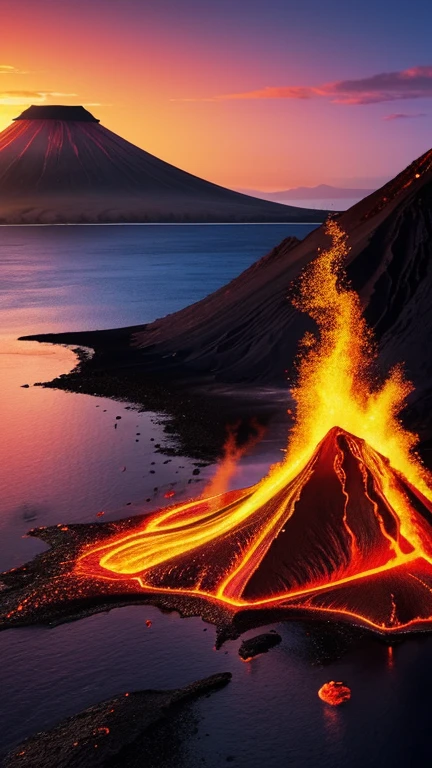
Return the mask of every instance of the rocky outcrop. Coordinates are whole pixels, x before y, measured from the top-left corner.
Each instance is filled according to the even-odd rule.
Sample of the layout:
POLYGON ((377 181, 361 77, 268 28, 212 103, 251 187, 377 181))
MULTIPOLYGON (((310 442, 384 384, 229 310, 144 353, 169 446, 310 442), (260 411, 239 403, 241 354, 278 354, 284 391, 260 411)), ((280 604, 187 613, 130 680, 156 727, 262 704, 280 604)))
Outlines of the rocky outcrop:
POLYGON ((6 768, 95 768, 108 765, 113 768, 127 765, 131 768, 145 764, 149 768, 161 765, 180 739, 178 716, 184 706, 203 695, 207 695, 225 686, 231 679, 231 673, 220 673, 193 683, 182 689, 167 691, 149 690, 125 693, 91 707, 65 720, 50 731, 37 733, 24 741, 7 756, 2 764, 6 768))
POLYGON ((243 641, 241 644, 238 652, 240 657, 245 661, 247 661, 254 657, 263 653, 267 653, 270 649, 281 643, 282 638, 276 631, 261 634, 243 641))

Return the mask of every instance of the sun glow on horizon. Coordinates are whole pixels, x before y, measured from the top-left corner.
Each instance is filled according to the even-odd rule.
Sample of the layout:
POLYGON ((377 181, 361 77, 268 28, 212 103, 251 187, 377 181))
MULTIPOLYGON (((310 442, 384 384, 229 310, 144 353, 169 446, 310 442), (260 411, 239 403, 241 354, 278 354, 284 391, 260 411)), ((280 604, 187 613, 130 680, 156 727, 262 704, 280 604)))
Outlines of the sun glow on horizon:
MULTIPOLYGON (((427 67, 419 67, 419 60, 427 60, 430 42, 422 28, 424 53, 422 58, 419 35, 408 37, 405 28, 415 21, 403 19, 403 62, 395 44, 388 49, 389 78, 382 74, 382 47, 373 44, 383 19, 375 18, 374 32, 364 26, 366 15, 354 7, 341 16, 312 0, 314 12, 299 6, 294 23, 286 3, 273 0, 267 5, 235 3, 227 16, 225 3, 209 2, 197 15, 194 0, 165 4, 86 2, 21 0, 8 6, 2 13, 2 67, 0 71, 0 104, 9 105, 7 112, 1 111, 0 128, 5 128, 17 113, 9 107, 40 103, 38 94, 76 94, 75 104, 100 104, 97 116, 105 126, 154 155, 203 178, 231 188, 275 190, 325 183, 353 187, 349 179, 364 177, 364 187, 376 187, 429 148, 428 111, 419 99, 429 99, 427 67), (362 43, 354 58, 352 54, 352 35, 340 33, 337 47, 321 29, 331 29, 335 16, 343 28, 353 18, 362 43), (411 82, 413 103, 397 90, 398 82, 411 82), (391 92, 377 88, 381 82, 391 80, 391 92), (286 45, 285 26, 290 23, 290 46, 286 45), (321 33, 310 36, 311 24, 321 33)), ((43 103, 58 103, 58 98, 47 96, 43 103)))

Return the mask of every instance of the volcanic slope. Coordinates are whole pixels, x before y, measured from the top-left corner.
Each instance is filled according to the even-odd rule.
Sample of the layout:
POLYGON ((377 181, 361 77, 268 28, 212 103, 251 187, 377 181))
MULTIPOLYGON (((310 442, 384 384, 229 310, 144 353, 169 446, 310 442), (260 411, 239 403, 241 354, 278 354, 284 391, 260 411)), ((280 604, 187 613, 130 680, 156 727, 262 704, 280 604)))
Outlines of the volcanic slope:
POLYGON ((293 478, 283 472, 250 489, 228 493, 224 502, 219 498, 216 512, 211 499, 156 515, 143 530, 85 553, 78 563, 78 572, 95 578, 138 579, 143 589, 212 596, 235 609, 281 607, 320 612, 340 613, 367 625, 389 630, 432 621, 432 505, 422 494, 391 468, 388 461, 360 439, 336 427, 329 431, 303 469, 293 478))
POLYGON ((232 191, 206 181, 174 167, 126 141, 103 126, 82 106, 31 106, 0 134, 0 223, 27 223, 182 222, 315 221, 322 221, 326 213, 268 202, 232 191))
MULTIPOLYGON (((179 367, 194 373, 211 370, 214 380, 285 385, 285 370, 291 365, 304 331, 313 328, 310 320, 293 307, 289 299, 292 283, 306 264, 316 257, 317 251, 328 246, 325 227, 320 227, 301 242, 289 238, 232 282, 196 304, 147 326, 133 335, 130 343, 145 352, 156 353, 175 369, 179 367), (175 352, 175 358, 165 357, 175 352)), ((432 293, 432 149, 384 187, 338 217, 339 226, 347 233, 350 252, 347 263, 347 272, 355 290, 359 293, 366 319, 380 342, 381 357, 386 368, 402 360, 406 365, 408 375, 419 390, 432 378, 432 351, 428 351, 432 330, 432 310, 430 300, 432 293)))
MULTIPOLYGON (((115 332, 110 331, 42 337, 52 341, 87 344, 97 351, 86 372, 116 371, 121 376, 121 367, 127 365, 129 376, 133 369, 150 371, 169 377, 170 381, 200 384, 219 383, 252 386, 267 385, 286 388, 286 370, 291 370, 300 339, 307 330, 315 330, 313 321, 292 304, 289 298, 291 286, 302 270, 329 243, 324 227, 320 227, 301 242, 290 237, 230 283, 197 303, 148 325, 115 332)), ((338 223, 347 234, 350 251, 347 264, 348 275, 359 294, 367 322, 373 329, 379 345, 379 362, 385 371, 402 360, 416 390, 410 398, 410 425, 419 430, 422 439, 432 438, 432 306, 430 300, 432 293, 432 150, 414 162, 387 185, 339 216, 338 223)))

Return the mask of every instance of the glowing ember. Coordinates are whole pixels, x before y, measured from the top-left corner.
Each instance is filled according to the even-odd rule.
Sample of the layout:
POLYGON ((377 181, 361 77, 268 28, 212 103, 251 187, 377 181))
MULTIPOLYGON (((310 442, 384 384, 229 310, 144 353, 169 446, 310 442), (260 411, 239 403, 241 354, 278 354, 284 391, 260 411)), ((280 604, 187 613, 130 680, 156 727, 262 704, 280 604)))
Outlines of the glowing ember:
POLYGON ((318 696, 325 702, 333 706, 337 706, 347 701, 351 698, 351 690, 341 682, 330 681, 322 686, 318 692, 318 696))
POLYGON ((267 477, 251 488, 222 493, 224 482, 232 470, 233 448, 228 451, 226 468, 222 467, 207 498, 183 503, 155 513, 136 531, 83 550, 76 566, 76 574, 97 579, 134 581, 147 593, 194 596, 217 602, 234 611, 244 608, 279 608, 340 616, 388 633, 432 624, 432 482, 413 452, 417 437, 403 428, 397 417, 412 387, 398 366, 380 386, 373 377, 374 348, 371 333, 363 319, 358 296, 347 286, 342 263, 348 252, 345 236, 334 221, 327 228, 333 244, 303 272, 295 305, 308 313, 318 324, 319 334, 304 336, 298 368, 298 383, 292 392, 297 406, 295 423, 284 461, 271 469, 267 477))

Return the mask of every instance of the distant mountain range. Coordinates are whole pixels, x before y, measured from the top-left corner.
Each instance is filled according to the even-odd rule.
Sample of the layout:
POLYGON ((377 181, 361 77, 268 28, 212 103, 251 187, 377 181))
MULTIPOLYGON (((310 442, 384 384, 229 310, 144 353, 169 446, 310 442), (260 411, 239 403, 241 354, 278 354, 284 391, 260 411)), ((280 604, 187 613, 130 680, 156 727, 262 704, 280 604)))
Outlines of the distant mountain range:
POLYGON ((375 189, 349 188, 336 187, 326 184, 322 184, 314 187, 308 187, 304 186, 273 192, 266 192, 258 190, 245 189, 237 190, 239 192, 263 199, 272 201, 299 200, 309 200, 358 199, 362 199, 373 193, 375 189))

